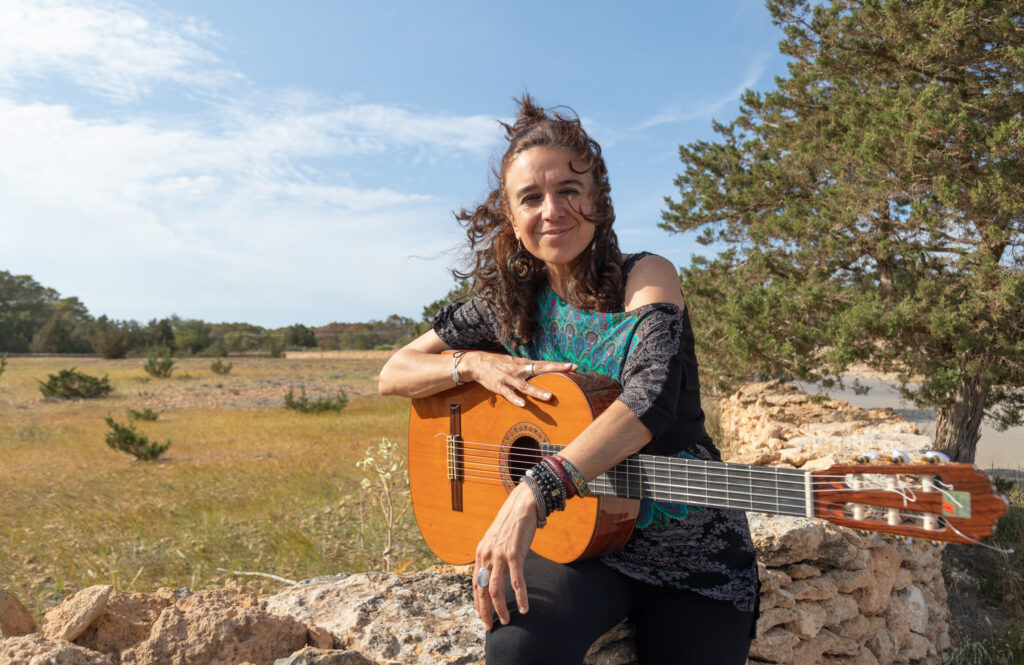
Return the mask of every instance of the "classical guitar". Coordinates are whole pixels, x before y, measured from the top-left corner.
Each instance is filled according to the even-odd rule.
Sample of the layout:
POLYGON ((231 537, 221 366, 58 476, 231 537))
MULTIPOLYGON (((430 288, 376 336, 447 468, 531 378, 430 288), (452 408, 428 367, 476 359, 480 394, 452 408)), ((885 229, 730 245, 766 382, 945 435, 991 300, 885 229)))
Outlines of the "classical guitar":
MULTIPOLYGON (((538 530, 531 549, 560 563, 597 556, 622 547, 632 533, 640 499, 825 519, 841 526, 948 542, 975 543, 993 532, 995 522, 1006 510, 1006 500, 996 494, 987 476, 968 464, 930 463, 849 464, 816 471, 756 466, 636 454, 588 483, 593 495, 568 501, 566 510, 549 516, 546 528, 538 530)), ((458 565, 473 562, 475 548, 510 491, 529 467, 571 442, 620 394, 617 383, 600 375, 548 373, 532 378, 531 382, 555 396, 550 402, 527 401, 521 408, 473 383, 412 401, 409 442, 409 475, 413 508, 423 537, 439 558, 458 565)))

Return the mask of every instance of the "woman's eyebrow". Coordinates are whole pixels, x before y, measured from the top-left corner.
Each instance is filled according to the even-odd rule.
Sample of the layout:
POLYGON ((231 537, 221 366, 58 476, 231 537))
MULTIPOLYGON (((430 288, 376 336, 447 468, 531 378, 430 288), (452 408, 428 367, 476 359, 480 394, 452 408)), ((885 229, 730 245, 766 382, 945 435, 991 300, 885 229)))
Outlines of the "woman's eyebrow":
MULTIPOLYGON (((531 183, 524 186, 516 190, 515 194, 517 198, 531 191, 539 188, 539 185, 531 183)), ((574 178, 569 178, 556 183, 560 187, 569 184, 573 184, 583 188, 583 183, 581 180, 574 178)))

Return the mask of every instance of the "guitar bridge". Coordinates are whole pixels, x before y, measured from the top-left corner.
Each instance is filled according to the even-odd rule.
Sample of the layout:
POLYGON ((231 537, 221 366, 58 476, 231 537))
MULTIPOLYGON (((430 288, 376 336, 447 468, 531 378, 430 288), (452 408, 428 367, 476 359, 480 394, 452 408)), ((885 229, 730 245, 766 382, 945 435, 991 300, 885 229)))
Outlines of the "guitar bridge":
POLYGON ((461 404, 449 404, 449 433, 446 439, 448 477, 451 496, 451 507, 453 511, 463 512, 464 450, 461 432, 461 404))

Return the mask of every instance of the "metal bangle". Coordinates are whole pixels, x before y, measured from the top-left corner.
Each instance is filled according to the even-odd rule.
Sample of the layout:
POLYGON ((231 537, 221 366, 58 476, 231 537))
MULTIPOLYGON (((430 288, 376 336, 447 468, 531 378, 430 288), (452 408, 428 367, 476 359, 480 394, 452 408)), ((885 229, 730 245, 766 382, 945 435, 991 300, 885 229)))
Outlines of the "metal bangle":
POLYGON ((463 385, 465 382, 460 381, 458 370, 458 365, 462 358, 466 352, 462 351, 457 351, 452 354, 451 380, 457 385, 463 385))

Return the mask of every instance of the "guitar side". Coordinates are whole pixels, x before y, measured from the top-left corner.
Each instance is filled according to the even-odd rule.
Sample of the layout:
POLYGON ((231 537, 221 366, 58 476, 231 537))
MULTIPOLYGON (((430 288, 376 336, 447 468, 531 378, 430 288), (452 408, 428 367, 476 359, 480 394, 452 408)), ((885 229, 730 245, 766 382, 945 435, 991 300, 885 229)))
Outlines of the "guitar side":
MULTIPOLYGON (((553 373, 536 376, 530 382, 555 395, 549 403, 528 399, 525 407, 519 408, 473 383, 431 396, 413 399, 410 415, 409 446, 409 479, 414 512, 424 540, 441 559, 457 565, 473 562, 476 546, 524 470, 541 459, 539 444, 568 445, 618 394, 613 382, 591 375, 553 373), (453 418, 451 405, 456 405, 459 439, 452 441, 453 418)), ((531 550, 551 560, 566 562, 598 556, 619 549, 630 537, 639 505, 635 499, 593 496, 569 501, 565 511, 552 514, 545 528, 537 531, 531 550)))

